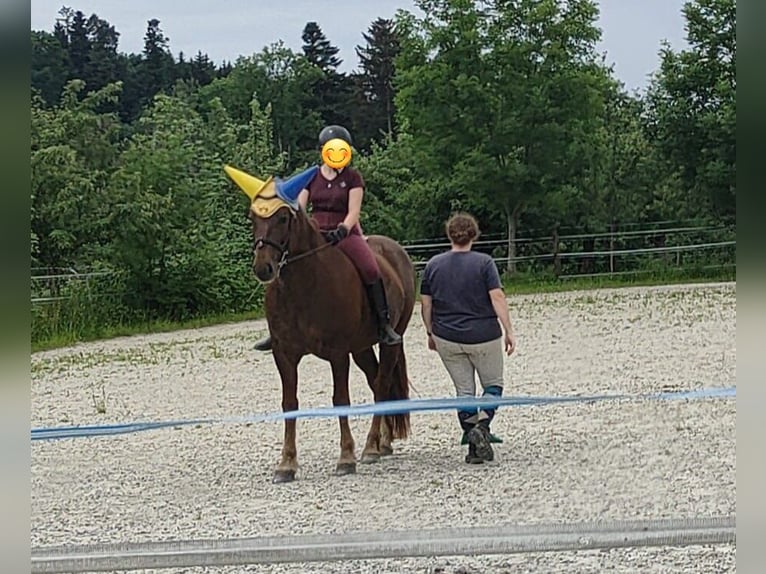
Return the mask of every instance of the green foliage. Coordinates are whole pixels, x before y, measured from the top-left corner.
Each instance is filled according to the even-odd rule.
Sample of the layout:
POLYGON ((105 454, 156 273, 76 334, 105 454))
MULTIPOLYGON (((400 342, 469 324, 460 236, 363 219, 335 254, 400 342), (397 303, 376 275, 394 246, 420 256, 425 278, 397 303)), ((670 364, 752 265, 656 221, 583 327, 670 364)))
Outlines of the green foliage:
POLYGON ((397 109, 402 121, 415 139, 415 146, 427 152, 433 172, 439 173, 453 198, 464 204, 463 208, 490 214, 491 220, 502 221, 510 239, 514 239, 521 213, 533 203, 546 205, 552 195, 559 212, 571 212, 571 202, 590 204, 598 188, 591 166, 598 155, 598 132, 603 112, 608 73, 596 63, 595 44, 600 35, 595 25, 598 10, 590 0, 563 2, 555 0, 502 0, 477 4, 462 0, 420 0, 417 5, 427 15, 422 19, 400 19, 400 28, 406 32, 398 65, 397 109))
POLYGON ((115 114, 95 111, 102 105, 116 100, 120 91, 120 84, 111 84, 79 100, 85 83, 74 79, 64 87, 60 106, 47 110, 39 97, 33 97, 31 125, 31 165, 32 171, 31 194, 31 224, 33 240, 31 257, 33 265, 68 266, 81 266, 94 257, 98 257, 106 240, 107 213, 105 207, 107 181, 118 160, 122 136, 122 126, 115 114))
MULTIPOLYGON (((63 290, 65 298, 33 308, 33 342, 74 341, 156 325, 194 324, 207 318, 254 316, 260 312, 263 292, 251 273, 251 231, 246 217, 247 199, 222 172, 227 163, 260 177, 287 176, 318 161, 317 134, 325 123, 344 123, 353 131, 354 163, 367 182, 361 221, 366 234, 381 233, 403 240, 442 237, 444 220, 458 208, 478 216, 483 234, 508 239, 493 250, 497 257, 526 252, 517 238, 569 230, 602 231, 640 222, 688 219, 711 224, 732 223, 735 212, 736 29, 734 0, 692 0, 684 8, 690 48, 677 53, 663 46, 660 67, 645 94, 628 95, 596 53, 598 12, 595 0, 416 0, 424 18, 400 10, 392 20, 377 18, 362 35, 365 45, 357 47, 360 69, 348 75, 339 71, 338 51, 314 22, 303 27, 304 48, 296 53, 280 42, 216 67, 202 51, 175 59, 158 20, 149 19, 142 54, 122 54, 117 49, 118 32, 102 18, 65 8, 52 32, 32 31, 31 168, 30 258, 32 267, 105 271, 110 279, 77 280, 63 290)), ((507 271, 514 284, 560 285, 560 269, 548 262, 517 268, 510 262, 507 271)), ((729 273, 730 251, 682 255, 696 275, 729 273)), ((665 254, 645 264, 625 263, 632 271, 662 280, 681 257, 665 254)), ((588 273, 607 265, 602 259, 564 262, 565 272, 588 273)), ((595 250, 593 239, 582 239, 582 250, 595 250)))
POLYGON ((667 177, 676 179, 675 194, 668 198, 678 212, 693 216, 712 215, 733 220, 736 209, 736 0, 695 0, 685 3, 684 12, 687 22, 687 39, 691 47, 676 54, 666 45, 661 51, 662 62, 648 95, 650 114, 648 129, 667 177))
POLYGON ((384 135, 393 135, 395 131, 395 93, 393 84, 395 75, 395 61, 399 53, 399 43, 393 20, 379 18, 372 23, 367 33, 362 33, 367 44, 363 47, 357 47, 356 52, 360 60, 361 71, 355 77, 358 95, 353 115, 354 137, 356 145, 361 148, 366 148, 374 141, 380 141, 384 135))

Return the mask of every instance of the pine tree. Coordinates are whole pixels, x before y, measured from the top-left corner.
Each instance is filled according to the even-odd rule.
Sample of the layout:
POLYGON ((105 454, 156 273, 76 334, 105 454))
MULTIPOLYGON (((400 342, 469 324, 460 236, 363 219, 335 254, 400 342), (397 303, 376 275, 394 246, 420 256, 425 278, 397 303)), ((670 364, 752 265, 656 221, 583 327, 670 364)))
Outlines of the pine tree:
POLYGON ((400 50, 399 43, 392 20, 379 18, 371 24, 368 32, 362 34, 367 43, 366 47, 356 46, 356 52, 360 61, 361 73, 356 76, 356 88, 359 92, 360 109, 355 120, 356 131, 360 134, 360 139, 368 140, 378 138, 382 133, 393 134, 395 113, 393 80, 394 74, 394 61, 400 50))
POLYGON ((155 94, 166 91, 172 84, 174 80, 174 62, 169 50, 169 41, 160 28, 160 21, 152 18, 148 23, 147 29, 144 39, 144 44, 142 68, 142 74, 144 81, 145 101, 150 100, 155 94))
POLYGON ((322 31, 317 22, 311 21, 306 24, 302 34, 302 38, 304 42, 303 49, 303 53, 309 62, 326 72, 335 72, 343 61, 336 56, 340 49, 331 44, 322 31))
POLYGON ((87 59, 84 70, 84 79, 88 90, 96 90, 101 88, 121 77, 120 60, 118 53, 118 46, 119 34, 112 25, 93 14, 88 18, 87 28, 89 47, 87 59))
POLYGON ((87 21, 82 11, 77 11, 73 13, 67 13, 67 27, 68 43, 67 47, 71 69, 71 78, 82 79, 84 80, 86 75, 86 69, 89 60, 90 44, 88 36, 87 21))
POLYGON ((350 126, 352 122, 352 114, 354 93, 352 80, 346 75, 336 70, 343 61, 335 56, 340 50, 331 44, 316 22, 308 22, 304 27, 302 38, 304 42, 303 53, 308 62, 322 72, 322 76, 318 78, 312 87, 312 92, 316 98, 310 103, 310 109, 317 112, 325 124, 340 124, 350 126))

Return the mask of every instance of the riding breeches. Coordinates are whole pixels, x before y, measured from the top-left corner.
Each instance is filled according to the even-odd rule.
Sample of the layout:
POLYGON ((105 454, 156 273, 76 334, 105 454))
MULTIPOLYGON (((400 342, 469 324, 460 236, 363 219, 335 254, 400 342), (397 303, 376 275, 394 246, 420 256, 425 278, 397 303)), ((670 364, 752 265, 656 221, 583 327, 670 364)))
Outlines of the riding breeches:
POLYGON ((353 232, 337 244, 338 248, 349 257, 357 269, 365 285, 369 285, 381 278, 381 272, 374 255, 371 249, 362 235, 353 232))

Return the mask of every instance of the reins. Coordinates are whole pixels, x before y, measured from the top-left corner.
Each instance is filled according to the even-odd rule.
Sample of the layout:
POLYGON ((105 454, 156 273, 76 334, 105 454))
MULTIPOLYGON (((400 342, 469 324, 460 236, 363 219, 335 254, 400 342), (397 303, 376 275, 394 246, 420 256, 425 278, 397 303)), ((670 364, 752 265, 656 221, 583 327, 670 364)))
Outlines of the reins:
POLYGON ((326 243, 302 253, 296 255, 292 257, 287 257, 289 251, 285 250, 280 263, 280 268, 288 264, 309 256, 312 255, 321 250, 332 245, 331 243, 327 242, 326 243))
POLYGON ((289 263, 292 263, 314 254, 332 245, 330 242, 326 242, 305 252, 290 257, 287 245, 280 245, 266 237, 260 237, 255 240, 254 247, 257 249, 259 245, 268 245, 279 251, 280 255, 280 260, 278 264, 278 269, 281 269, 289 263))

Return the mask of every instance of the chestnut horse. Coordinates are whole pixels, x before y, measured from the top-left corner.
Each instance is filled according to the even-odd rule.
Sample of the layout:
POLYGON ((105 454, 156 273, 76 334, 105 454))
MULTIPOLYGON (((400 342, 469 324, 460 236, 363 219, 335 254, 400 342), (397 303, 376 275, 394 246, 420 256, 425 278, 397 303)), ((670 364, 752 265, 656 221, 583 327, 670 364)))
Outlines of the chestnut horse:
MULTIPOLYGON (((333 405, 350 405, 349 382, 350 355, 364 374, 376 401, 408 399, 409 383, 403 344, 392 346, 379 345, 380 362, 374 351, 378 333, 376 320, 361 279, 352 262, 338 249, 326 242, 315 223, 305 211, 284 204, 266 218, 250 211, 254 244, 253 272, 260 282, 267 285, 265 293, 265 310, 271 336, 273 356, 281 378, 283 411, 298 410, 298 366, 303 356, 311 354, 330 362, 333 381, 333 405)), ((411 318, 415 301, 416 278, 414 266, 403 248, 389 237, 373 235, 367 239, 383 274, 392 326, 402 336, 411 318)), ((409 430, 409 413, 373 418, 361 459, 363 463, 379 461, 380 456, 392 454, 391 440, 407 438, 409 430)), ((285 423, 281 459, 275 471, 274 482, 294 481, 297 468, 296 419, 287 419, 285 423)), ((340 456, 336 468, 336 475, 356 473, 355 446, 347 417, 339 417, 340 433, 340 456)))

